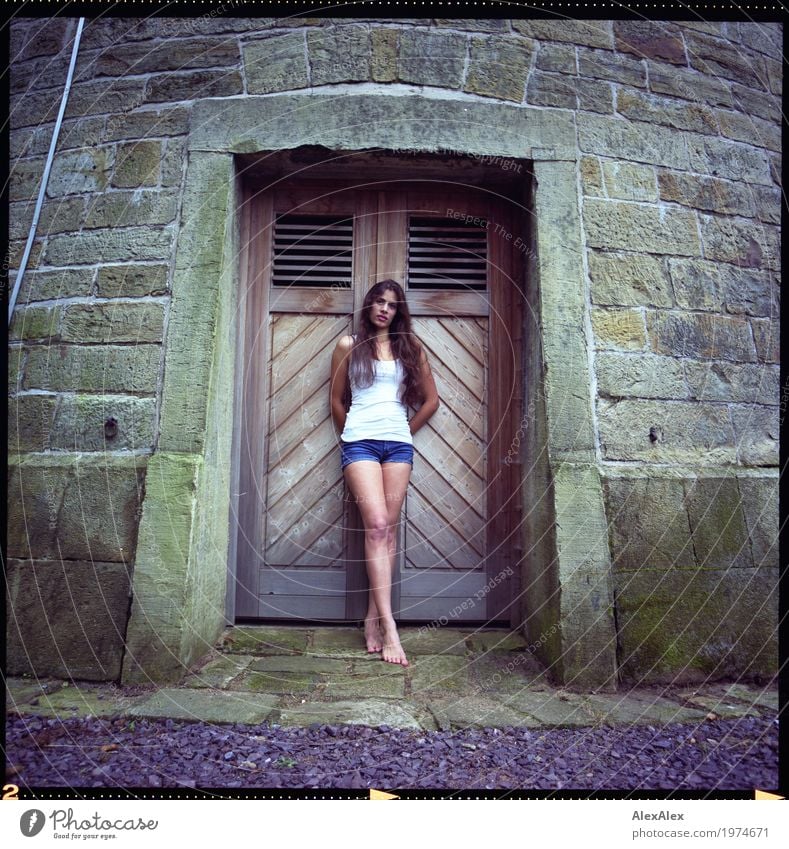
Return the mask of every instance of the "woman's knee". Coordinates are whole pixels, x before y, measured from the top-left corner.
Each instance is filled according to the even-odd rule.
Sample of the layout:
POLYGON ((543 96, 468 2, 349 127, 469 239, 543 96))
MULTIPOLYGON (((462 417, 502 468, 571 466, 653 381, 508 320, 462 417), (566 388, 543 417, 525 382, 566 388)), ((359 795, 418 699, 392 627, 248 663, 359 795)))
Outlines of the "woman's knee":
POLYGON ((380 542, 388 541, 391 530, 388 521, 388 516, 384 513, 376 514, 366 517, 365 524, 365 535, 369 540, 380 542))

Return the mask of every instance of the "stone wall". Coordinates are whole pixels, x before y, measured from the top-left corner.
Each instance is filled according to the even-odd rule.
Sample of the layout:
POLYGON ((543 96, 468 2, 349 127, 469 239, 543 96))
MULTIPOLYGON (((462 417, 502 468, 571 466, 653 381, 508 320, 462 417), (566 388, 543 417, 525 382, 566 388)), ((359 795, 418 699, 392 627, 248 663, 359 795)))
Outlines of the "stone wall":
MULTIPOLYGON (((167 504, 172 480, 184 484, 177 508, 185 583, 200 588, 206 577, 192 572, 196 556, 206 550, 221 561, 222 507, 226 478, 208 492, 205 461, 227 450, 227 433, 181 384, 187 365, 176 334, 188 317, 172 314, 175 275, 187 290, 200 276, 185 258, 200 248, 182 217, 190 131, 195 104, 207 99, 369 91, 417 99, 450 96, 473 124, 475 107, 506 103, 530 115, 571 117, 574 135, 544 141, 575 167, 583 272, 581 352, 589 380, 565 394, 575 413, 560 426, 572 434, 580 416, 593 441, 583 459, 594 471, 558 467, 557 453, 523 491, 545 490, 544 480, 596 487, 604 504, 620 678, 631 681, 769 672, 776 667, 778 348, 781 94, 781 28, 775 24, 450 20, 242 19, 207 14, 194 19, 96 19, 87 25, 30 262, 11 329, 10 361, 9 670, 116 679, 123 661, 132 580, 138 605, 161 590, 162 556, 152 504, 167 504), (137 529, 147 508, 141 533, 147 565, 157 559, 160 569, 137 568, 137 529), (148 467, 158 469, 155 485, 145 479, 148 467), (194 525, 198 511, 206 511, 207 524, 194 525)), ((66 74, 76 19, 16 19, 11 27, 10 283, 19 266, 66 74)), ((215 572, 209 605, 199 610, 178 591, 157 607, 137 608, 137 623, 181 605, 200 626, 192 642, 162 623, 173 668, 194 658, 223 624, 215 572)), ((568 567, 544 564, 545 576, 524 575, 523 586, 545 585, 543 612, 583 599, 568 567)), ((543 614, 526 627, 532 638, 549 632, 547 661, 566 654, 596 623, 594 605, 563 637, 543 614)), ((228 358, 209 348, 195 370, 206 384, 232 373, 228 358)), ((129 639, 143 674, 160 644, 133 625, 129 639)), ((208 315, 232 312, 217 281, 208 315)), ((212 404, 228 413, 212 382, 212 404)), ((551 550, 566 549, 559 526, 551 550)), ((600 616, 612 615, 601 588, 600 616)), ((390 147, 404 147, 393 124, 390 147)), ((560 290, 535 295, 561 302, 560 290)), ((547 414, 558 404, 554 381, 547 414)), ((562 371, 552 359, 545 379, 562 371)))

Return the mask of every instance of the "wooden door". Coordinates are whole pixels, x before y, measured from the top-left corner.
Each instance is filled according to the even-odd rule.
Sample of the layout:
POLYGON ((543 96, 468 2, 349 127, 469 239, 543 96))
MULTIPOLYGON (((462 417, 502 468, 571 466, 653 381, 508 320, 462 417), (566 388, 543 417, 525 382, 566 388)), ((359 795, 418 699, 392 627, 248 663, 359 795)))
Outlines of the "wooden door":
POLYGON ((394 605, 399 621, 506 621, 514 590, 514 543, 518 519, 516 466, 502 462, 514 437, 520 402, 517 386, 519 316, 511 217, 505 205, 469 188, 451 190, 418 184, 368 187, 314 181, 271 190, 256 199, 252 222, 245 356, 253 382, 245 386, 243 432, 249 463, 239 465, 243 507, 239 511, 237 617, 344 621, 362 618, 366 607, 366 578, 359 513, 346 491, 339 461, 339 438, 329 412, 330 357, 338 337, 351 331, 365 292, 375 281, 389 276, 404 283, 416 333, 426 348, 442 403, 436 415, 415 435, 415 462, 401 523, 394 605))

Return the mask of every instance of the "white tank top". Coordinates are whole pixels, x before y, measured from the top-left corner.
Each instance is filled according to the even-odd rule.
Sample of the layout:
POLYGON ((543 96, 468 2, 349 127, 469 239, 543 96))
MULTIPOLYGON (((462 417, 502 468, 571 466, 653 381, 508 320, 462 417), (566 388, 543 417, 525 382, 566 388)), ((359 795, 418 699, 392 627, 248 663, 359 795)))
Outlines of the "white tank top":
POLYGON ((374 370, 374 380, 369 387, 361 388, 352 379, 351 384, 352 401, 340 439, 345 442, 367 439, 372 439, 405 442, 413 445, 413 438, 408 425, 406 405, 399 399, 399 393, 405 372, 400 360, 374 360, 373 364, 374 370))

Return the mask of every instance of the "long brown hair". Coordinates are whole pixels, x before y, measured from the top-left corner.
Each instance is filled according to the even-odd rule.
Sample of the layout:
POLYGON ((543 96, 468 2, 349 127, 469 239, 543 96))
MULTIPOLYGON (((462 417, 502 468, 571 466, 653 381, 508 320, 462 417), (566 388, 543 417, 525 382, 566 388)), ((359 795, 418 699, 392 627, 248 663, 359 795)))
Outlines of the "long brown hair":
POLYGON ((396 299, 396 313, 389 327, 389 336, 393 358, 401 361, 404 371, 404 378, 399 397, 408 406, 415 408, 425 400, 421 385, 421 370, 420 365, 421 345, 412 330, 410 314, 402 287, 393 279, 385 279, 375 284, 366 294, 361 310, 359 328, 351 351, 349 367, 349 380, 346 389, 346 407, 350 407, 350 384, 351 380, 360 387, 367 387, 372 384, 374 376, 373 360, 377 360, 376 329, 370 318, 371 308, 375 299, 388 290, 394 292, 396 299))

